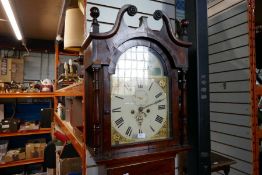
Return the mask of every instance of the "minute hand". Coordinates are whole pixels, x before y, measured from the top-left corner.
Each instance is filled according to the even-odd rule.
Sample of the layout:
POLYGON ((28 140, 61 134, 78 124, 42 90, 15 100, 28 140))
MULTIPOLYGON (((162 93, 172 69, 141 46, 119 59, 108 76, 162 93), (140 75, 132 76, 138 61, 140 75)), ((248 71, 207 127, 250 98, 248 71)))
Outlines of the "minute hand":
POLYGON ((158 100, 153 103, 150 104, 143 107, 142 108, 144 109, 148 107, 158 103, 164 100, 166 98, 158 100))

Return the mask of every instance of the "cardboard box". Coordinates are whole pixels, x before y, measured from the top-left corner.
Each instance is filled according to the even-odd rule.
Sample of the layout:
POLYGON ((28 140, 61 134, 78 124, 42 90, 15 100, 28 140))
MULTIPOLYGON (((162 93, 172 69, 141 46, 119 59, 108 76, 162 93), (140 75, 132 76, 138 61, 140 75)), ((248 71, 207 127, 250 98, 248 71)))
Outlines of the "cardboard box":
POLYGON ((24 60, 21 58, 0 58, 0 82, 9 82, 14 81, 18 83, 22 83, 24 78, 24 60))
POLYGON ((29 143, 27 144, 26 145, 26 159, 37 158, 45 157, 44 156, 44 150, 46 146, 46 143, 29 143))
POLYGON ((82 114, 82 98, 80 97, 66 97, 65 104, 65 117, 66 121, 70 122, 71 126, 75 127, 79 127, 83 125, 82 114))
POLYGON ((11 59, 9 58, 0 58, 0 82, 11 82, 11 59))
POLYGON ((72 114, 70 120, 71 125, 74 127, 78 127, 83 125, 82 114, 82 98, 80 97, 75 97, 74 99, 73 97, 72 104, 72 114))
POLYGON ((47 175, 55 175, 55 169, 51 168, 47 168, 47 175))
POLYGON ((11 66, 11 80, 16 82, 19 83, 23 83, 24 77, 24 60, 21 58, 17 59, 12 59, 11 66))
POLYGON ((4 104, 0 104, 0 120, 1 122, 4 118, 4 104))
POLYGON ((81 169, 81 159, 80 157, 68 158, 60 159, 60 158, 59 154, 56 154, 56 175, 66 175, 71 172, 79 172, 83 171, 81 169))
POLYGON ((72 97, 65 97, 65 109, 64 107, 65 113, 65 120, 68 122, 70 122, 70 120, 72 113, 72 100, 73 102, 72 97))

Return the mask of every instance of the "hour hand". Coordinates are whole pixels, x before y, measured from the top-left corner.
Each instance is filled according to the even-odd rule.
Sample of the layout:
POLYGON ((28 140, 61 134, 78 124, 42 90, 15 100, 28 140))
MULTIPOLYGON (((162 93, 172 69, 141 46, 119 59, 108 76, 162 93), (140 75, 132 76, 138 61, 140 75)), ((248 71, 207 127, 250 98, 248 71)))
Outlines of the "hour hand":
POLYGON ((146 108, 155 104, 159 103, 165 99, 165 98, 158 100, 150 104, 143 107, 141 107, 140 106, 139 111, 141 111, 146 108))

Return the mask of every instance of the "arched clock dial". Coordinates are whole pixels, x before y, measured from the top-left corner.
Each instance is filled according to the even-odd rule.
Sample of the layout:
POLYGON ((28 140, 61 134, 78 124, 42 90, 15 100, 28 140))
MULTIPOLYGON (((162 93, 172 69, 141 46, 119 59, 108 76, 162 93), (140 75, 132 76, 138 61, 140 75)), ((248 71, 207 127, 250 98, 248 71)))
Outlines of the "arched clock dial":
POLYGON ((168 89, 168 79, 164 74, 163 67, 159 59, 157 54, 153 52, 146 47, 142 46, 137 46, 139 47, 130 48, 119 58, 116 69, 116 73, 111 76, 111 141, 113 146, 114 145, 150 141, 169 138, 169 117, 168 115, 169 107, 168 98, 169 100, 168 89))

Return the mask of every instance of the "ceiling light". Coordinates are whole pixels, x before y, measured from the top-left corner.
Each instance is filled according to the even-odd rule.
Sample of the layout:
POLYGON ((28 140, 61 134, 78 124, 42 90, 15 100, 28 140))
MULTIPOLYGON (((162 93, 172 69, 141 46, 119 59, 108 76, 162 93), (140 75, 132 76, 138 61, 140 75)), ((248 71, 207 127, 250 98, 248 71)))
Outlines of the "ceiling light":
POLYGON ((11 7, 9 0, 1 0, 1 2, 7 15, 10 22, 13 30, 18 40, 22 40, 22 36, 20 31, 16 20, 14 16, 14 14, 11 7))

